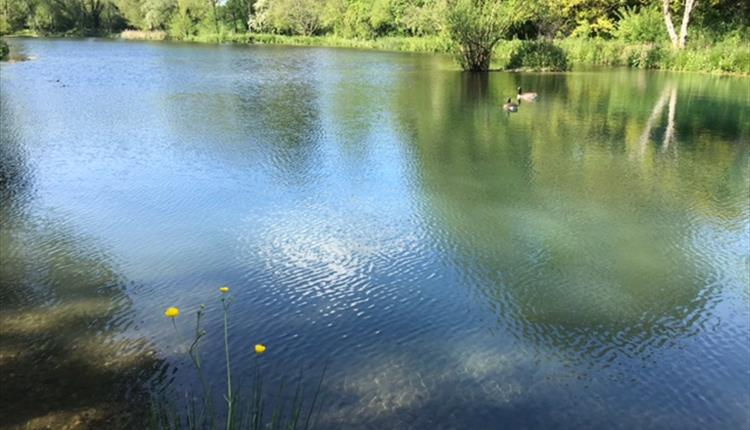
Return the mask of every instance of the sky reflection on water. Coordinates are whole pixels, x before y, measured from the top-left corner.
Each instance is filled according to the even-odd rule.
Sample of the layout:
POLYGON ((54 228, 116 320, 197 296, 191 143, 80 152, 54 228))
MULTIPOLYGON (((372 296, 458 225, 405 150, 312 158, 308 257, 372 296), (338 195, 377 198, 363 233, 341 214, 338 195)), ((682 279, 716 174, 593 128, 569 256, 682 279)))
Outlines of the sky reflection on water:
MULTIPOLYGON (((177 393, 196 382, 162 313, 166 306, 180 306, 185 316, 206 302, 208 338, 203 349, 211 380, 223 380, 217 285, 232 285, 231 340, 239 375, 250 373, 253 344, 262 341, 270 347, 262 362, 270 383, 302 367, 311 380, 329 359, 323 428, 649 427, 654 428, 736 428, 750 423, 749 269, 750 219, 748 156, 750 112, 745 80, 620 70, 550 74, 494 74, 479 76, 455 72, 444 57, 344 50, 77 41, 18 40, 39 60, 2 66, 3 170, 3 233, 2 305, 5 322, 15 318, 8 309, 22 284, 36 301, 17 305, 32 320, 37 304, 67 315, 62 301, 74 299, 69 278, 48 268, 61 264, 77 273, 86 272, 92 259, 118 280, 92 280, 94 290, 114 284, 117 292, 103 298, 128 305, 98 318, 97 334, 141 341, 133 352, 138 358, 155 348, 159 360, 135 365, 143 387, 168 387, 177 393), (499 107, 519 84, 542 94, 538 103, 523 103, 518 114, 506 115, 499 107), (43 256, 23 272, 23 253, 43 256)), ((69 353, 42 349, 30 365, 69 353)), ((13 347, 6 335, 0 341, 4 355, 13 347)), ((32 418, 4 410, 15 421, 32 418)), ((99 395, 81 388, 83 400, 99 395)), ((118 351, 105 341, 102 351, 118 351)))

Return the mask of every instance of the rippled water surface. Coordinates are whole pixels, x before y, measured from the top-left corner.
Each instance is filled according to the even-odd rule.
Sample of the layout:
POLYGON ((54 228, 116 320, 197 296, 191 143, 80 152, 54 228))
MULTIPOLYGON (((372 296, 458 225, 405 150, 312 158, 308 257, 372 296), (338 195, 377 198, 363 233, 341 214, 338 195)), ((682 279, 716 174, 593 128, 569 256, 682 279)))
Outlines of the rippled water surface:
POLYGON ((750 424, 750 172, 750 91, 748 79, 619 70, 545 74, 462 74, 445 57, 346 50, 58 40, 12 40, 35 60, 1 66, 0 215, 0 384, 2 426, 57 426, 78 421, 95 429, 134 425, 149 393, 162 392, 179 399, 196 378, 182 351, 198 305, 208 306, 203 360, 218 394, 223 386, 223 351, 218 285, 231 285, 230 341, 237 378, 249 378, 258 360, 269 384, 300 371, 313 382, 328 361, 319 428, 747 428, 750 424), (518 85, 541 94, 538 103, 522 103, 519 113, 507 116, 500 106, 518 85), (180 307, 179 337, 162 314, 167 305, 180 307), (256 361, 251 345, 266 342, 269 351, 256 361))

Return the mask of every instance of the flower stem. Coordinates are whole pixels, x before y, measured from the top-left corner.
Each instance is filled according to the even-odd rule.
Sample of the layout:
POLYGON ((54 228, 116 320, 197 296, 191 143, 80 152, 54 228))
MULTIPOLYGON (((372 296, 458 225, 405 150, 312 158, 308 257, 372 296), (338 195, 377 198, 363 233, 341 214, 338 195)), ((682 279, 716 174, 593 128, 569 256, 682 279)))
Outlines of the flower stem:
POLYGON ((227 415, 226 430, 231 430, 232 414, 232 398, 231 375, 231 371, 228 336, 228 304, 224 298, 222 298, 222 304, 224 312, 224 338, 226 362, 227 386, 227 394, 226 399, 228 407, 227 410, 227 415))
MULTIPOLYGON (((204 411, 208 416, 209 421, 209 426, 213 426, 213 402, 211 398, 211 391, 204 375, 200 360, 200 354, 198 350, 199 342, 206 333, 201 328, 201 321, 204 311, 204 307, 202 304, 196 315, 196 324, 194 340, 193 341, 189 348, 188 353, 198 374, 203 391, 204 401, 204 411)), ((205 415, 201 415, 202 419, 205 415)))

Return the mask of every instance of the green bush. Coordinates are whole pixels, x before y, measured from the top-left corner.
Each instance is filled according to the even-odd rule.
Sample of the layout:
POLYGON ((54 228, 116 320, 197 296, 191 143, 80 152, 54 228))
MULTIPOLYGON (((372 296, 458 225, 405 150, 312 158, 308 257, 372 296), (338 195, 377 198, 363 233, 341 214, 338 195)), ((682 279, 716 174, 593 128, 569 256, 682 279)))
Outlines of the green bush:
POLYGON ((554 71, 565 71, 569 69, 569 65, 567 55, 565 51, 554 43, 544 40, 538 40, 534 41, 522 41, 512 52, 505 67, 506 69, 517 70, 554 71))
POLYGON ((645 69, 658 69, 663 63, 665 51, 661 49, 661 46, 656 44, 643 44, 639 45, 627 45, 623 51, 623 55, 627 65, 631 67, 645 69))
POLYGON ((619 10, 617 14, 619 19, 614 35, 618 39, 630 42, 661 42, 667 40, 667 35, 662 12, 653 7, 643 8, 638 11, 634 8, 625 7, 619 10))
POLYGON ((0 61, 4 61, 8 59, 9 55, 9 48, 8 44, 4 40, 0 39, 0 61))

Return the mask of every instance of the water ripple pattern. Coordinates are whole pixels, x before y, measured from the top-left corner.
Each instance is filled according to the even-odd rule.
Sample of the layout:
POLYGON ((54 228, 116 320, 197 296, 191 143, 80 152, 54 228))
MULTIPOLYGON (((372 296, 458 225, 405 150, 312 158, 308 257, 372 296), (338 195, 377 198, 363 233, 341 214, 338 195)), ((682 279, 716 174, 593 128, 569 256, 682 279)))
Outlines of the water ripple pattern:
POLYGON ((553 74, 495 73, 482 75, 457 72, 447 56, 316 48, 13 38, 9 41, 36 59, 0 66, 0 428, 66 427, 85 421, 92 428, 140 428, 150 393, 168 393, 178 405, 199 384, 185 353, 195 311, 206 304, 201 360, 220 404, 224 378, 223 319, 217 286, 230 285, 232 301, 229 328, 234 376, 245 382, 259 361, 269 387, 298 372, 311 385, 327 363, 318 427, 328 429, 642 428, 689 429, 750 428, 750 103, 746 79, 614 69, 553 74), (500 107, 519 85, 541 94, 509 116, 500 107), (167 305, 182 309, 174 327, 163 316, 167 305), (269 350, 257 358, 252 345, 263 342, 269 350))

